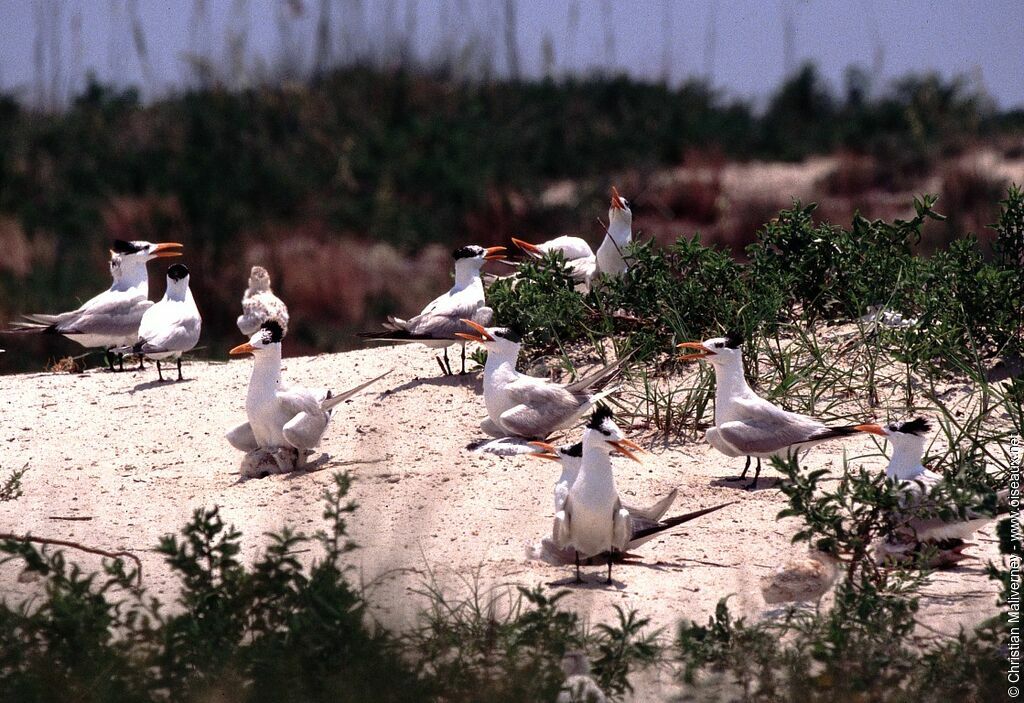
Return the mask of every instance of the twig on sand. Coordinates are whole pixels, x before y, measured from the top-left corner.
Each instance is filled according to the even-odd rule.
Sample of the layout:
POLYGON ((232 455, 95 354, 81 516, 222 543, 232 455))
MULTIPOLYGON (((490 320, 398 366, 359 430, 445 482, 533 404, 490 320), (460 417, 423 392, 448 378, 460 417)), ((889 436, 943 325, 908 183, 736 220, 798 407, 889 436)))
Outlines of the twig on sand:
POLYGON ((10 533, 0 533, 0 540, 7 540, 68 547, 82 551, 115 559, 123 557, 127 557, 133 560, 137 567, 137 586, 141 587, 143 568, 141 560, 138 556, 131 552, 125 551, 109 551, 84 545, 73 541, 39 537, 28 535, 18 535, 10 533))
POLYGON ((75 521, 85 521, 92 520, 94 516, 48 516, 48 520, 75 521))

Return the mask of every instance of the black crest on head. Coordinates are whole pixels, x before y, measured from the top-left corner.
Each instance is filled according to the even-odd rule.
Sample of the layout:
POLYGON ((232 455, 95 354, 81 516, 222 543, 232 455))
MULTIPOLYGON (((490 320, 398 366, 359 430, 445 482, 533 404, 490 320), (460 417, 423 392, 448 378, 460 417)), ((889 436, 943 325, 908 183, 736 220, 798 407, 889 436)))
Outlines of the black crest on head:
POLYGON ((180 281, 189 275, 189 270, 185 265, 178 263, 170 266, 167 271, 167 276, 173 280, 180 281))
POLYGON ((613 412, 604 402, 598 404, 591 416, 590 420, 587 425, 588 429, 602 430, 602 426, 605 421, 613 418, 613 412))
POLYGON ((271 319, 266 321, 260 326, 266 343, 278 343, 282 341, 284 335, 282 327, 277 320, 271 319))
POLYGON ((518 344, 522 342, 522 338, 520 334, 511 328, 505 327, 502 327, 492 330, 492 335, 518 344))
POLYGON ((452 255, 453 259, 457 260, 465 258, 469 258, 481 256, 485 251, 480 247, 475 245, 467 245, 455 250, 452 255))
POLYGON ((560 449, 562 453, 568 456, 577 457, 582 457, 582 442, 578 442, 568 447, 560 449))
POLYGON ((739 330, 730 330, 725 336, 725 343, 727 348, 738 349, 743 344, 744 340, 742 334, 739 330))
POLYGON ((112 250, 116 253, 123 254, 133 254, 142 251, 143 247, 137 245, 129 241, 118 239, 113 240, 112 250))
POLYGON ((891 428, 901 433, 912 434, 919 436, 923 435, 931 430, 931 425, 927 418, 923 417, 919 417, 912 420, 896 424, 891 428))

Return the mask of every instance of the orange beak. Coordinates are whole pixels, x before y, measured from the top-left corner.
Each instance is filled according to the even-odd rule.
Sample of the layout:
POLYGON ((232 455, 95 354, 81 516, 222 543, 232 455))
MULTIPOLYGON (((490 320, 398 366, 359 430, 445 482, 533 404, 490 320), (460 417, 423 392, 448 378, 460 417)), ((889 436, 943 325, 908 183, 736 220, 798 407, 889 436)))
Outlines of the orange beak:
POLYGON ((503 246, 488 247, 486 250, 485 260, 499 260, 505 257, 506 248, 503 246))
POLYGON ((253 353, 256 349, 248 342, 232 348, 229 352, 230 355, 239 355, 249 353, 253 353))
POLYGON ((881 426, 877 424, 862 424, 854 427, 855 430, 878 435, 884 437, 886 435, 881 426))
POLYGON ((619 210, 625 210, 625 207, 623 206, 621 197, 615 186, 611 186, 611 208, 619 210))
POLYGON ((514 237, 510 239, 516 246, 528 253, 540 256, 543 252, 536 245, 514 237))
POLYGON ((678 361, 688 361, 702 358, 715 354, 704 347, 701 342, 685 342, 677 345, 677 348, 697 349, 697 353, 682 355, 678 357, 678 361))
POLYGON ((159 243, 155 245, 152 255, 155 258, 165 258, 179 256, 183 255, 181 251, 172 251, 175 249, 179 249, 183 247, 183 244, 174 242, 166 242, 164 243, 159 243))
POLYGON ((466 319, 461 319, 460 321, 480 333, 477 336, 469 333, 456 332, 455 336, 464 339, 481 343, 489 341, 494 341, 494 337, 489 334, 483 326, 473 321, 466 319))
POLYGON ((643 453, 644 451, 640 446, 628 439, 622 439, 620 440, 606 440, 608 444, 612 446, 617 451, 632 460, 638 463, 642 463, 642 460, 637 457, 632 451, 643 453))
POLYGON ((553 445, 545 442, 537 441, 532 441, 527 444, 542 450, 543 451, 531 453, 529 456, 535 458, 552 460, 556 461, 560 461, 560 457, 557 448, 553 445))

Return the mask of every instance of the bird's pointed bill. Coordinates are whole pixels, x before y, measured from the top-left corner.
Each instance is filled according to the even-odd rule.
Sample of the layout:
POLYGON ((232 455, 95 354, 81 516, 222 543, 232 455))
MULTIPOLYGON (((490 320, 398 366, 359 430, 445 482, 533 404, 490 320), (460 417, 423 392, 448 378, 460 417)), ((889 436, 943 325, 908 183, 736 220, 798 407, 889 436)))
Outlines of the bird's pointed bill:
POLYGON ((611 208, 619 210, 625 210, 621 197, 614 184, 611 188, 611 208))
POLYGON ((549 443, 540 441, 531 441, 527 443, 530 446, 540 450, 529 454, 529 456, 536 458, 560 461, 560 457, 557 448, 553 445, 549 443))
POLYGON ((698 350, 694 353, 681 355, 678 358, 679 361, 688 361, 702 358, 713 355, 715 353, 705 348, 702 342, 684 342, 677 345, 677 348, 684 349, 691 349, 698 350))
POLYGON ((494 337, 488 333, 485 327, 471 320, 465 319, 459 320, 479 333, 477 336, 469 333, 456 332, 455 335, 460 338, 481 343, 489 341, 494 341, 494 337))
POLYGON ((484 259, 488 261, 493 260, 500 260, 505 257, 506 247, 503 246, 487 247, 484 259))
POLYGON ((856 425, 853 429, 863 432, 874 434, 881 436, 886 436, 881 426, 877 424, 863 424, 861 425, 856 425))
POLYGON ((240 355, 249 353, 253 353, 256 349, 248 342, 232 348, 229 352, 230 355, 240 355))
POLYGON ((641 452, 645 451, 640 446, 628 439, 622 439, 620 440, 606 440, 608 444, 612 446, 615 450, 632 460, 638 463, 642 463, 642 460, 633 453, 634 451, 641 452))
POLYGON ((511 240, 516 246, 530 254, 541 255, 542 253, 541 249, 535 245, 526 241, 512 237, 511 240))
POLYGON ((152 255, 157 258, 166 258, 170 257, 181 256, 183 252, 176 250, 183 248, 183 244, 175 242, 156 243, 152 255))

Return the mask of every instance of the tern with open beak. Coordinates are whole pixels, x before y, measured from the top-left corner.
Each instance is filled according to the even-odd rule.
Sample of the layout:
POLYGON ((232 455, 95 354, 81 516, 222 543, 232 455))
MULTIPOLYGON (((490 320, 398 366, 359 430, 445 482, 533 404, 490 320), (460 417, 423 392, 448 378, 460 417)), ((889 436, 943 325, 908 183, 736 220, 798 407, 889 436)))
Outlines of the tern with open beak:
POLYGON ((455 264, 455 282, 451 289, 428 304, 418 316, 405 320, 391 316, 385 326, 388 331, 360 333, 359 337, 372 341, 399 343, 418 343, 428 347, 444 349, 444 360, 436 359, 444 374, 451 376, 452 372, 446 349, 453 344, 462 343, 462 373, 465 373, 465 342, 459 338, 458 332, 468 332, 462 319, 467 318, 484 325, 491 323, 493 311, 485 306, 484 288, 480 271, 486 261, 503 259, 505 247, 483 247, 472 245, 460 248, 453 253, 455 264))
MULTIPOLYGON (((896 422, 887 425, 867 424, 857 426, 858 430, 881 436, 892 444, 892 453, 885 475, 897 484, 901 491, 901 503, 908 513, 902 514, 897 511, 894 515, 894 529, 890 537, 875 546, 875 556, 880 561, 892 560, 902 561, 926 547, 935 547, 938 553, 932 562, 933 567, 951 565, 969 557, 960 552, 971 544, 965 540, 994 521, 995 515, 982 513, 979 508, 969 508, 961 515, 951 514, 947 517, 937 514, 943 506, 934 504, 929 495, 943 482, 943 477, 925 467, 922 462, 925 448, 925 436, 932 428, 926 418, 921 417, 910 421, 896 422)), ((996 497, 1003 499, 1008 497, 1008 491, 996 497)))
POLYGON ((616 188, 612 186, 608 228, 596 254, 585 240, 579 237, 563 236, 538 244, 534 244, 516 238, 511 241, 528 254, 538 258, 554 250, 561 253, 573 279, 577 282, 577 290, 584 293, 589 291, 594 277, 600 272, 614 277, 625 273, 627 267, 623 254, 625 247, 632 241, 632 214, 626 199, 620 196, 616 188))
POLYGON ((611 203, 608 215, 609 219, 606 235, 598 249, 596 255, 597 272, 603 274, 615 277, 620 276, 626 272, 627 264, 624 258, 625 248, 632 242, 632 212, 626 199, 621 196, 613 185, 611 191, 611 203))
POLYGON ((852 426, 830 427, 811 417, 788 411, 758 396, 749 386, 744 375, 741 349, 742 337, 737 333, 731 333, 725 337, 708 339, 702 342, 684 342, 677 347, 696 351, 680 357, 683 361, 697 359, 711 363, 716 376, 715 410, 715 426, 706 431, 708 444, 729 457, 747 456, 746 465, 738 480, 745 479, 752 457, 757 459, 754 479, 745 487, 750 488, 756 487, 761 469, 761 459, 774 456, 785 458, 826 440, 854 435, 858 430, 852 426))
POLYGON ((572 236, 561 236, 539 244, 533 244, 517 238, 512 238, 513 243, 532 257, 539 258, 550 252, 558 252, 562 255, 570 276, 576 283, 575 289, 582 293, 589 292, 592 281, 597 272, 597 263, 596 256, 588 243, 581 238, 572 236))
POLYGON ((282 300, 275 295, 271 287, 270 275, 263 266, 252 266, 247 288, 243 295, 242 304, 243 314, 237 318, 236 323, 242 334, 248 337, 254 334, 263 322, 271 319, 279 321, 285 336, 288 330, 289 314, 286 306, 282 300))
MULTIPOLYGON (((174 242, 152 243, 145 241, 133 241, 115 240, 111 250, 110 269, 113 281, 109 289, 92 298, 75 310, 58 314, 26 314, 23 320, 13 323, 12 333, 37 333, 60 334, 88 348, 101 348, 105 350, 109 370, 114 371, 115 354, 112 349, 132 344, 138 339, 139 327, 144 314, 154 304, 149 299, 148 261, 158 258, 180 256, 182 245, 174 242)), ((118 360, 123 371, 123 353, 118 360)))
POLYGON ((610 457, 611 452, 619 452, 634 460, 639 461, 626 443, 624 435, 614 422, 611 410, 605 404, 599 404, 591 416, 583 435, 583 454, 579 474, 570 488, 562 509, 555 514, 553 533, 555 545, 560 548, 572 547, 576 552, 576 581, 581 582, 579 559, 609 553, 606 584, 612 583, 611 574, 614 554, 625 550, 630 539, 629 512, 622 506, 615 484, 610 457))
MULTIPOLYGON (((661 532, 732 504, 731 502, 662 520, 678 494, 678 489, 672 489, 668 494, 647 508, 634 507, 623 503, 622 507, 629 513, 629 539, 625 549, 632 550, 655 538, 661 532)), ((554 511, 556 515, 563 510, 570 491, 579 474, 582 463, 583 442, 557 447, 545 442, 535 441, 528 443, 537 450, 528 456, 561 462, 562 472, 554 485, 554 511)), ((552 537, 542 539, 540 544, 529 546, 528 557, 556 565, 565 565, 575 563, 577 557, 576 550, 570 546, 559 548, 555 542, 555 535, 560 523, 556 520, 553 526, 552 537)), ((637 445, 625 438, 620 441, 623 446, 637 453, 644 451, 637 445)), ((602 560, 613 557, 608 554, 603 554, 602 560)))
POLYGON ((230 430, 225 436, 230 444, 238 450, 251 454, 261 450, 272 457, 278 468, 272 473, 285 473, 304 466, 306 458, 319 444, 327 428, 334 407, 386 376, 390 371, 337 395, 326 389, 313 390, 285 384, 281 378, 281 344, 284 330, 276 320, 269 320, 245 343, 230 349, 232 355, 252 354, 254 358, 253 369, 245 404, 248 421, 230 430))
POLYGON ((184 264, 174 264, 168 268, 165 296, 145 312, 139 325, 137 342, 130 347, 122 347, 117 350, 123 353, 130 352, 156 361, 159 381, 164 381, 160 361, 171 359, 177 362, 178 381, 182 381, 181 355, 195 347, 199 339, 201 330, 201 317, 189 287, 189 270, 184 264))
POLYGON ((519 437, 527 439, 544 439, 557 430, 572 426, 588 412, 599 400, 614 392, 614 388, 595 391, 616 374, 627 358, 623 358, 575 382, 565 385, 521 373, 515 370, 522 341, 518 335, 510 329, 498 327, 487 328, 471 320, 462 320, 477 333, 456 333, 460 337, 483 344, 488 353, 484 369, 483 392, 489 418, 482 426, 485 432, 495 437, 519 437))

